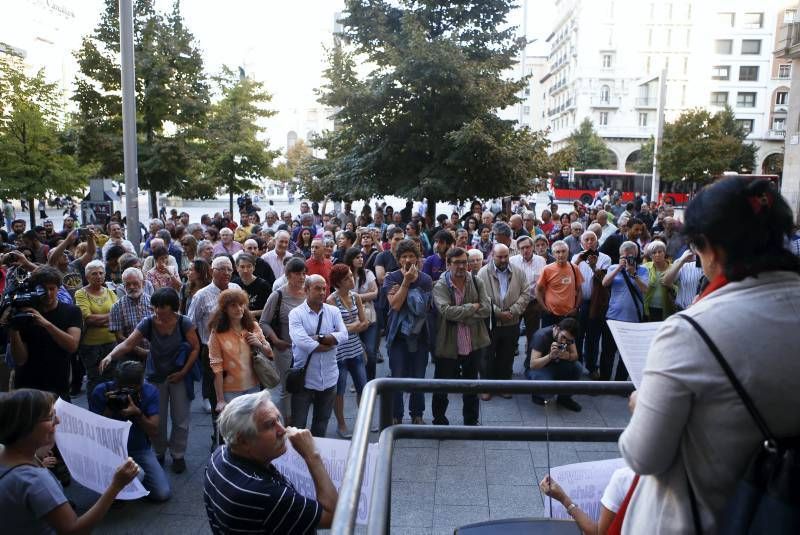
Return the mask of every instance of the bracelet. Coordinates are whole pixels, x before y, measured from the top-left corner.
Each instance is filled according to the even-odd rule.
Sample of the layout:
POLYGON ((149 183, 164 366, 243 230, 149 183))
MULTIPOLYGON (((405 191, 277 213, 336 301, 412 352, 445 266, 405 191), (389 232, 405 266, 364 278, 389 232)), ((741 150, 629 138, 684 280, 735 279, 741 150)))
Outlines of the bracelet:
POLYGON ((572 510, 577 508, 578 506, 574 502, 567 506, 566 509, 567 513, 571 515, 572 514, 572 510))

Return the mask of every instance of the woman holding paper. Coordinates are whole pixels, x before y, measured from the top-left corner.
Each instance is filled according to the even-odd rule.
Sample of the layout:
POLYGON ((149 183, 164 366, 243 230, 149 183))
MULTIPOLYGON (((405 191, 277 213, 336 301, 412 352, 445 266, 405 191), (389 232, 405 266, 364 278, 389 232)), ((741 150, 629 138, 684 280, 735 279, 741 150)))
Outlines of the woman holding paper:
POLYGON ((78 517, 64 494, 61 486, 52 474, 45 468, 39 467, 36 452, 41 448, 52 447, 55 442, 55 431, 59 421, 54 408, 55 397, 50 393, 31 389, 22 389, 0 395, 0 442, 4 447, 0 456, 0 516, 3 520, 3 532, 8 533, 89 533, 102 520, 119 492, 136 477, 140 467, 129 457, 115 472, 110 485, 90 509, 78 517))

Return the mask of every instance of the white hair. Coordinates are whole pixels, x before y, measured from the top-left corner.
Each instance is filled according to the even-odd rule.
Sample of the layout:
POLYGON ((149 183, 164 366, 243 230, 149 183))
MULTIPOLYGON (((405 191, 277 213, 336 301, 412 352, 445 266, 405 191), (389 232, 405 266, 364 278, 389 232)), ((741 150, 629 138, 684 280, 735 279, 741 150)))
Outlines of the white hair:
POLYGON ((258 242, 254 239, 246 239, 243 245, 246 246, 253 245, 257 247, 258 246, 258 242))
POLYGON ((230 401, 221 412, 218 418, 218 428, 226 443, 230 445, 241 445, 256 437, 257 429, 254 417, 257 409, 263 404, 271 403, 271 397, 269 391, 265 389, 264 391, 239 396, 230 401))
POLYGON ((312 284, 319 283, 327 284, 325 278, 322 276, 317 274, 308 275, 305 279, 305 288, 309 288, 312 284))
POLYGON ((632 241, 626 241, 621 244, 619 251, 621 256, 624 251, 635 251, 638 255, 638 247, 636 243, 632 241))
POLYGON ((645 255, 652 257, 655 252, 662 251, 666 252, 666 246, 663 242, 658 240, 654 240, 648 244, 645 248, 645 255))
POLYGON ((138 268, 134 267, 129 267, 124 270, 121 277, 123 281, 128 278, 133 277, 139 280, 140 282, 143 281, 143 275, 142 271, 138 268))
POLYGON ((224 267, 233 268, 229 258, 223 255, 224 256, 219 256, 215 257, 212 261, 212 269, 216 269, 224 267))
POLYGON ((164 226, 162 220, 154 218, 149 221, 149 224, 154 225, 152 224, 158 225, 159 228, 163 228, 164 226))
POLYGON ((562 240, 559 240, 554 242, 551 246, 551 251, 555 251, 556 247, 561 247, 565 248, 569 251, 569 245, 568 247, 567 243, 562 240))
POLYGON ((105 273, 105 264, 100 260, 91 260, 85 267, 85 273, 89 273, 96 270, 101 270, 105 273))
POLYGON ((467 251, 468 259, 470 260, 474 259, 479 258, 483 261, 483 254, 480 250, 476 249, 471 249, 467 251))
POLYGON ((274 238, 277 240, 283 237, 286 237, 287 239, 291 239, 291 236, 289 232, 285 230, 281 230, 277 232, 276 231, 274 238))

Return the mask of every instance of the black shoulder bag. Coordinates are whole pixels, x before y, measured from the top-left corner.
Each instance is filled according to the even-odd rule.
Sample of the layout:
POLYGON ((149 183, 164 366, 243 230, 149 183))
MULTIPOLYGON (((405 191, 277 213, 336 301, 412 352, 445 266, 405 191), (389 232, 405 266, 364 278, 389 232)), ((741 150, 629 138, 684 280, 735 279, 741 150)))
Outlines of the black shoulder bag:
POLYGON ((283 293, 281 290, 277 290, 278 296, 274 314, 270 322, 270 326, 277 337, 279 337, 280 329, 280 313, 282 302, 283 293))
MULTIPOLYGON (((745 471, 739 480, 720 517, 721 521, 718 532, 723 535, 746 534, 767 534, 776 535, 800 533, 800 436, 779 439, 774 436, 730 366, 704 329, 692 318, 683 314, 676 314, 692 325, 707 345, 718 362, 761 432, 764 441, 753 454, 745 471)), ((687 479, 694 523, 697 534, 702 531, 695 495, 687 474, 687 479)))
MULTIPOLYGON (((306 362, 303 367, 293 367, 288 370, 286 381, 286 391, 291 394, 302 392, 305 387, 305 380, 307 369, 314 352, 313 350, 306 358, 306 362)), ((324 308, 320 313, 315 336, 318 336, 320 332, 324 312, 324 308)))

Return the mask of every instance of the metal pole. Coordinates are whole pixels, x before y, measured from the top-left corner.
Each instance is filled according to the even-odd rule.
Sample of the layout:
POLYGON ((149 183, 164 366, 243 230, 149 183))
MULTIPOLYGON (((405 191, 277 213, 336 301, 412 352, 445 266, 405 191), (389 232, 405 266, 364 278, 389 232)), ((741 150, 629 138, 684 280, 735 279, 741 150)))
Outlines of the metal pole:
POLYGON ((652 184, 650 201, 658 201, 660 188, 660 172, 657 160, 661 147, 663 134, 664 122, 664 112, 666 97, 666 87, 667 69, 663 68, 659 77, 659 98, 657 116, 657 123, 653 154, 653 161, 652 184))
POLYGON ((126 208, 127 236, 138 252, 141 242, 139 222, 138 197, 138 171, 136 125, 135 75, 134 52, 133 17, 132 0, 119 0, 120 22, 121 78, 122 100, 124 172, 126 196, 126 208))
MULTIPOLYGON (((522 36, 525 40, 525 44, 522 46, 520 64, 521 66, 521 76, 526 77, 526 65, 527 47, 528 43, 527 36, 528 0, 524 0, 523 5, 523 11, 522 36)), ((522 101, 519 104, 519 127, 523 126, 524 114, 524 108, 526 100, 525 94, 523 89, 522 101)), ((530 81, 526 81, 526 88, 530 88, 530 81)))

